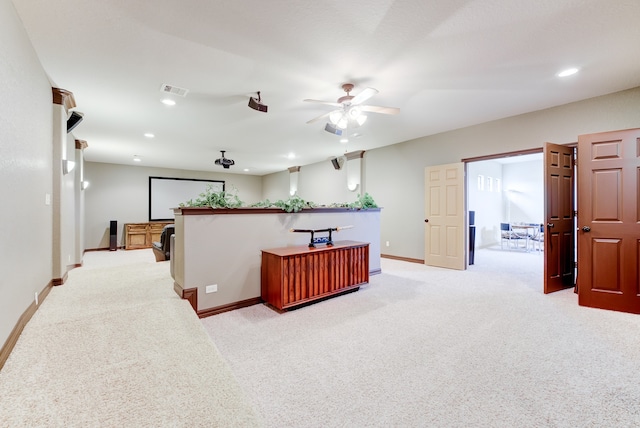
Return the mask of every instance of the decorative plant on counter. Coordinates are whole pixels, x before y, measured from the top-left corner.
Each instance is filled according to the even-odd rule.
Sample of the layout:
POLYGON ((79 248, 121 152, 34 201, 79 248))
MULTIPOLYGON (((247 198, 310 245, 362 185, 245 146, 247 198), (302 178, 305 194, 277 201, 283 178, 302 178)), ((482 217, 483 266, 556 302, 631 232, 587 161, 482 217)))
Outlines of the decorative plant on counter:
POLYGON ((329 205, 329 207, 336 208, 343 208, 358 209, 365 210, 371 208, 379 208, 371 196, 366 192, 362 197, 359 193, 356 201, 349 203, 337 203, 329 205))
POLYGON ((289 213, 294 212, 298 212, 306 208, 313 208, 317 206, 316 204, 310 201, 306 201, 298 196, 299 195, 295 195, 286 200, 280 200, 272 202, 268 199, 256 203, 250 206, 253 207, 258 207, 265 208, 276 207, 281 209, 289 213))
POLYGON ((372 196, 365 192, 364 196, 359 195, 357 200, 351 204, 350 203, 350 208, 362 209, 365 210, 369 208, 378 208, 378 207, 372 196))
POLYGON ((212 185, 207 185, 206 191, 202 193, 194 200, 190 200, 180 205, 180 207, 200 207, 223 208, 238 208, 243 206, 244 204, 237 195, 237 189, 233 186, 231 191, 213 191, 212 185))
MULTIPOLYGON (((180 204, 180 207, 199 207, 222 208, 240 208, 246 205, 237 197, 237 189, 232 186, 232 191, 214 191, 211 185, 208 185, 205 191, 199 195, 199 197, 180 204)), ((312 201, 306 201, 297 195, 295 195, 286 200, 271 201, 267 199, 258 202, 249 206, 255 208, 279 208, 288 213, 299 212, 305 209, 315 208, 319 206, 312 201)), ((356 201, 349 203, 336 203, 327 206, 333 208, 344 208, 365 210, 369 208, 379 208, 369 193, 365 193, 363 196, 359 195, 356 201)))

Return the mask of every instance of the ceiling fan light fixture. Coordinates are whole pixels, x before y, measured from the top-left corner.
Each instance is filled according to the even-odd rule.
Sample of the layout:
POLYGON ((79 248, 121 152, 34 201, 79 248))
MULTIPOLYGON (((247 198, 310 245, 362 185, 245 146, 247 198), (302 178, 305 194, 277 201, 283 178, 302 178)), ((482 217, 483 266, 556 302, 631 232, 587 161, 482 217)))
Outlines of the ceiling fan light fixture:
POLYGON ((368 117, 367 115, 361 114, 356 118, 356 122, 357 122, 359 126, 362 126, 366 121, 368 117))
POLYGON ((343 112, 340 110, 335 110, 329 113, 329 119, 332 124, 337 125, 340 120, 341 120, 343 116, 343 112))
POLYGON ((360 116, 362 113, 362 109, 356 106, 352 106, 354 107, 349 108, 348 113, 349 119, 357 120, 360 116))
POLYGON ((336 125, 339 128, 344 130, 345 129, 348 127, 348 118, 343 115, 336 125))

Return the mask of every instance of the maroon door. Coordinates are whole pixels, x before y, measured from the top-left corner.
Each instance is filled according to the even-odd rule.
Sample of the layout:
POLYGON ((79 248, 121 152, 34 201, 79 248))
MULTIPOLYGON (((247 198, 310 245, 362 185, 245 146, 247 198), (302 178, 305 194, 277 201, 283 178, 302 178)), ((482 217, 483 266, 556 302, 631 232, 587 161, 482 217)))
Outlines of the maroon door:
POLYGON ((640 314, 640 287, 638 269, 640 262, 640 129, 627 130, 578 136, 578 283, 579 305, 640 314))
POLYGON ((550 293, 574 286, 574 204, 573 180, 574 162, 574 149, 570 147, 546 143, 544 149, 545 220, 544 227, 544 293, 550 293))

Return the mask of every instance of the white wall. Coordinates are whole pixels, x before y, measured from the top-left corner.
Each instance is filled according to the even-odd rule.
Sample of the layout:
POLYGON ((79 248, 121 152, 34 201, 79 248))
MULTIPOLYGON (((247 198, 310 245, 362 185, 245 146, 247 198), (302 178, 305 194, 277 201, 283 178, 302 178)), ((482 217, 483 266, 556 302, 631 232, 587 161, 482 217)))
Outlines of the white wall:
POLYGON ((475 211, 476 241, 476 248, 481 248, 490 246, 500 242, 500 223, 505 221, 503 213, 503 191, 497 191, 494 183, 494 190, 490 191, 487 186, 487 178, 491 177, 495 184, 495 179, 499 179, 501 183, 500 187, 503 187, 503 165, 495 161, 469 162, 467 169, 467 177, 468 211, 475 211), (478 176, 482 176, 484 183, 484 190, 478 189, 478 176))
POLYGON ((50 83, 37 57, 11 1, 0 0, 0 81, 2 85, 2 101, 0 107, 0 194, 2 205, 0 212, 0 222, 3 226, 2 244, 0 248, 0 283, 0 345, 4 344, 19 318, 34 300, 34 293, 42 291, 52 278, 52 206, 45 204, 46 195, 52 195, 52 95, 50 83))
POLYGON ((528 162, 509 164, 503 166, 503 185, 504 202, 506 215, 503 221, 513 223, 537 223, 539 224, 544 222, 544 198, 543 167, 542 160, 528 162))
POLYGON ((354 192, 347 190, 347 160, 340 170, 336 170, 333 166, 330 160, 301 167, 299 174, 299 178, 298 195, 302 198, 320 205, 329 205, 333 203, 349 203, 355 201, 360 190, 359 188, 354 192))
MULTIPOLYGON (((202 179, 224 180, 228 192, 234 187, 238 190, 238 197, 248 205, 262 200, 262 177, 239 174, 230 174, 202 171, 194 171, 121 165, 91 162, 85 162, 85 180, 90 181, 90 187, 84 191, 85 205, 85 249, 109 248, 109 225, 111 220, 118 221, 118 245, 123 246, 123 224, 128 223, 145 222, 149 221, 149 176, 202 179)), ((284 190, 288 193, 288 180, 284 190)), ((91 151, 90 141, 89 146, 85 151, 91 151)))

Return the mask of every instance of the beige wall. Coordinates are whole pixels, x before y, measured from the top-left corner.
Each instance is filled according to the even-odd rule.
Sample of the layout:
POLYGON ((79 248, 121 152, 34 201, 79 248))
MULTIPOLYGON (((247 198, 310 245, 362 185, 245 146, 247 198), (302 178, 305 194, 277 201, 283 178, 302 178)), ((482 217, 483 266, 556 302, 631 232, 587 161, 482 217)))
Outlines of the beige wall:
MULTIPOLYGON (((202 179, 224 180, 228 191, 237 187, 240 199, 248 205, 262 200, 262 177, 239 174, 230 174, 202 171, 194 171, 136 166, 131 166, 91 162, 85 162, 85 180, 90 181, 90 187, 84 191, 85 203, 85 249, 109 248, 109 225, 111 220, 116 220, 118 224, 118 245, 123 245, 123 227, 125 223, 147 222, 149 218, 148 197, 149 176, 202 179)), ((89 147, 86 151, 91 150, 89 141, 89 147)))
POLYGON ((0 346, 4 344, 19 318, 34 300, 34 294, 43 290, 52 278, 52 206, 45 204, 46 195, 52 196, 52 96, 51 87, 10 0, 0 0, 0 81, 2 85, 2 100, 0 104, 0 197, 2 203, 0 222, 3 226, 2 243, 0 251, 0 346))

